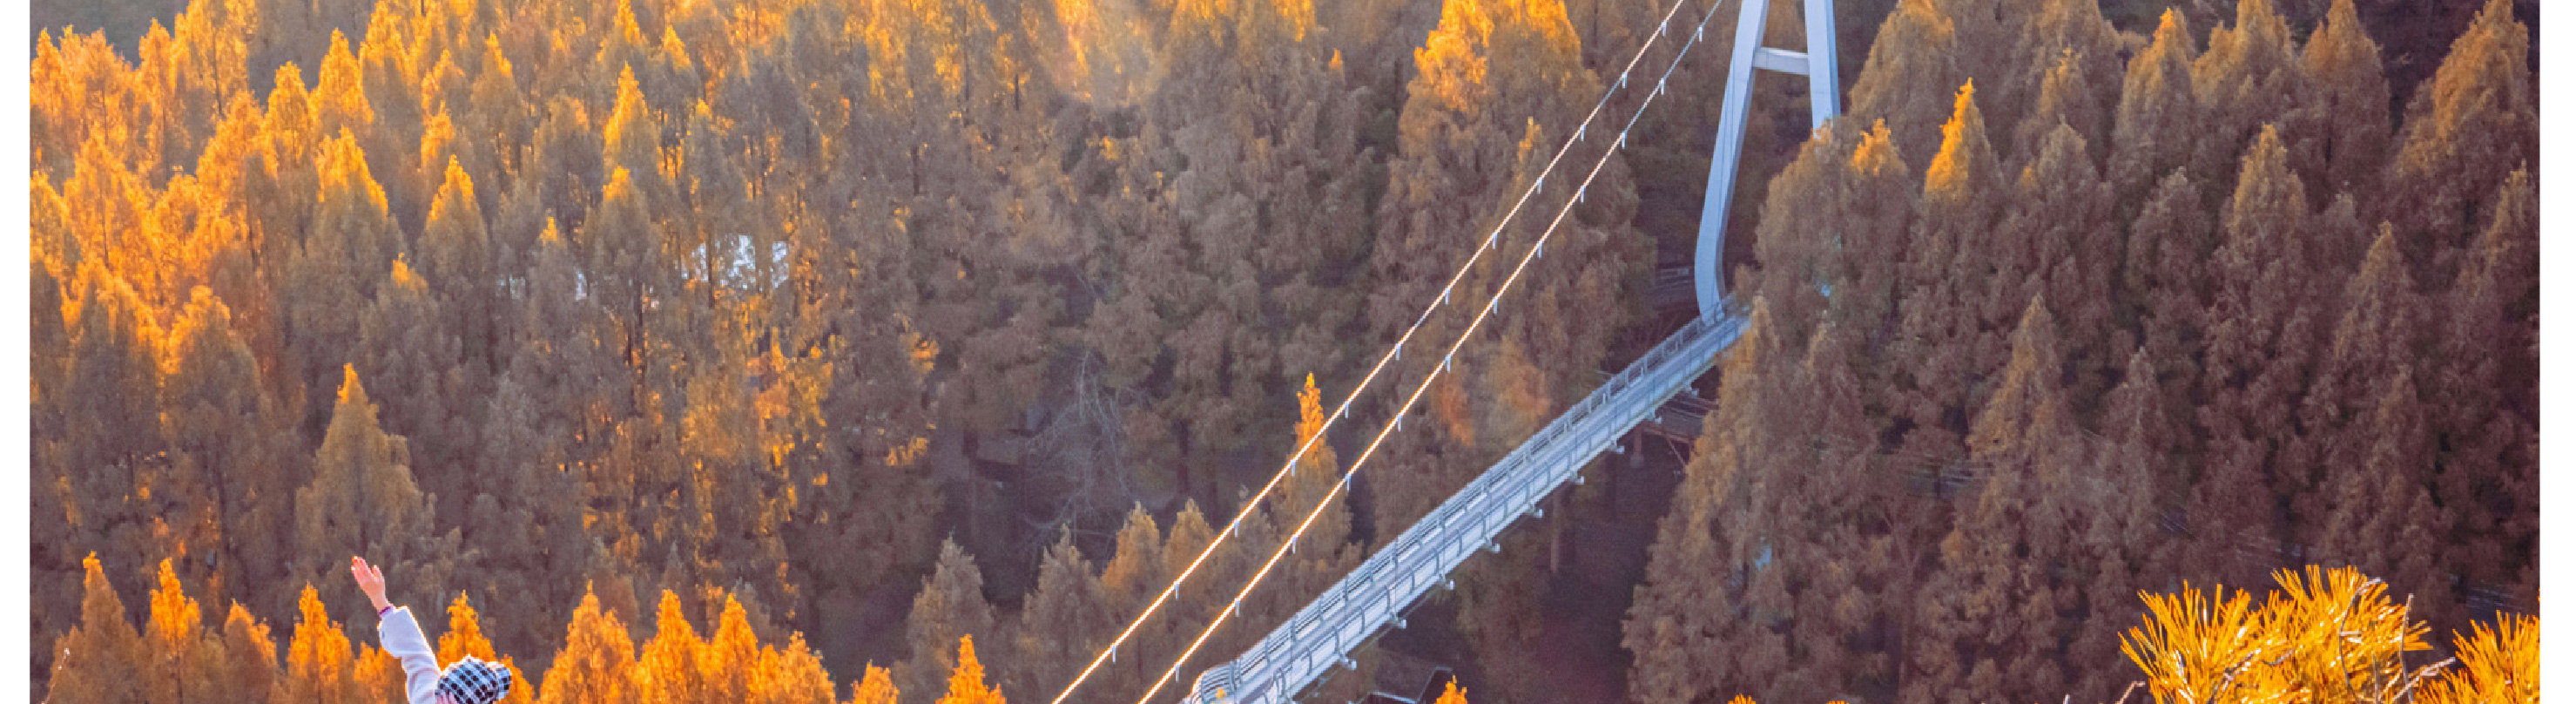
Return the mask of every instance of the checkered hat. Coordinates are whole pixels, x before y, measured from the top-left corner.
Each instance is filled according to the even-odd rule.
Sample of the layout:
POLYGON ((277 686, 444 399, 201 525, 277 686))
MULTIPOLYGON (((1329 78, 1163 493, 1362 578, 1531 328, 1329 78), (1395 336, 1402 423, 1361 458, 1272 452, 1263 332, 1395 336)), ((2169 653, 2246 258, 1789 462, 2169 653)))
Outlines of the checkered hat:
POLYGON ((468 656, 448 666, 436 685, 435 692, 447 695, 448 701, 458 704, 488 704, 499 701, 507 695, 513 682, 513 673, 502 665, 468 656))

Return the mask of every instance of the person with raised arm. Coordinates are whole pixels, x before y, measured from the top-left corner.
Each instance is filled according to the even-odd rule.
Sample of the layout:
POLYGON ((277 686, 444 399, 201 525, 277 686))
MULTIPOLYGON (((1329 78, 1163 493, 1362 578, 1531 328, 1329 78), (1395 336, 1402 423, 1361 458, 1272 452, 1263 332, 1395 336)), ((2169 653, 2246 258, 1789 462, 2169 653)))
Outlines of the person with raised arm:
POLYGON ((370 600, 380 619, 378 633, 383 649, 400 661, 405 672, 405 695, 409 704, 494 704, 508 695, 514 680, 513 672, 501 664, 466 656, 442 669, 438 664, 435 651, 407 607, 393 606, 385 596, 385 582, 381 569, 368 564, 362 557, 353 556, 351 569, 357 584, 370 600))

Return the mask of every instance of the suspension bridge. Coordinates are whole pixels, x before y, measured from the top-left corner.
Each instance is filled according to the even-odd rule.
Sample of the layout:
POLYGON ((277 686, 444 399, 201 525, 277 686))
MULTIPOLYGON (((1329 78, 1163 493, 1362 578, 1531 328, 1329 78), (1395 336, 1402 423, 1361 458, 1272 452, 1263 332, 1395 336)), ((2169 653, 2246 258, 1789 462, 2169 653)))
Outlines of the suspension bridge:
MULTIPOLYGON (((1722 264, 1724 226, 1735 181, 1755 68, 1807 77, 1811 126, 1820 127, 1839 112, 1832 0, 1802 0, 1806 43, 1804 52, 1761 46, 1770 3, 1750 0, 1740 3, 1690 277, 1699 315, 1572 406, 1243 653, 1204 669, 1184 697, 1186 704, 1285 704, 1337 667, 1356 667, 1347 654, 1388 627, 1402 628, 1405 611, 1478 549, 1497 550, 1496 537, 1524 516, 1542 516, 1539 502, 1565 483, 1582 483, 1579 470, 1603 452, 1619 451, 1620 439, 1703 373, 1741 336, 1748 322, 1745 311, 1724 296, 1722 264)), ((1713 1, 1694 27, 1680 33, 1682 45, 1568 201, 1441 357, 1442 366, 1425 376, 1329 491, 1138 701, 1148 703, 1228 620, 1409 414, 1455 353, 1495 311, 1611 156, 1617 152, 1693 46, 1702 40, 1719 7, 1713 1)), ((1622 72, 1494 231, 1344 400, 1331 419, 1346 418, 1353 402, 1404 348, 1501 235, 1618 92, 1624 89, 1653 44, 1677 33, 1673 21, 1688 0, 1676 0, 1622 72)), ((1260 498, 1275 489, 1324 433, 1318 432, 1306 442, 1200 554, 1051 702, 1061 704, 1099 669, 1238 528, 1260 498)))

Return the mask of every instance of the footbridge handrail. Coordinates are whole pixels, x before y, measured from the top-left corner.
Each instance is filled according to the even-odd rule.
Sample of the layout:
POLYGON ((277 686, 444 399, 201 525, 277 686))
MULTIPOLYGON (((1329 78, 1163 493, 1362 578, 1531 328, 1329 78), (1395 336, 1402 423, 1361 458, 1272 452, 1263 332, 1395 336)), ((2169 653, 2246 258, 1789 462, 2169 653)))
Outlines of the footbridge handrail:
POLYGON ((1534 514, 1538 503, 1714 363, 1717 355, 1741 336, 1747 318, 1729 308, 1717 316, 1694 319, 1571 407, 1451 497, 1423 517, 1236 660, 1210 667, 1197 681, 1187 700, 1200 704, 1285 702, 1332 666, 1349 662, 1344 654, 1388 625, 1400 625, 1402 611, 1480 547, 1491 547, 1496 536, 1523 515, 1534 514))

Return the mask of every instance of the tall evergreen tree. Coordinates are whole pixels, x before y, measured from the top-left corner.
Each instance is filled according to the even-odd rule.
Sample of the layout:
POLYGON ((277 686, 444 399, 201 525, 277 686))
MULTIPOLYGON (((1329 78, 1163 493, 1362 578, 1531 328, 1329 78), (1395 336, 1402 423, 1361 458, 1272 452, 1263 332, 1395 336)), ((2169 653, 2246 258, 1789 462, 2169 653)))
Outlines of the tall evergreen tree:
POLYGON ((161 480, 166 466, 157 455, 166 449, 165 430, 157 402, 163 377, 158 359, 162 336, 151 311, 119 277, 94 262, 79 277, 83 289, 66 381, 60 390, 63 435, 59 452, 63 478, 60 484, 77 549, 99 555, 115 575, 143 575, 155 556, 155 515, 144 491, 161 480))
POLYGON ((2396 223, 2401 232, 2422 234, 2406 237, 2408 260, 2416 264, 2421 280, 2440 280, 2427 267, 2474 237, 2477 215, 2511 170, 2536 162, 2538 115, 2529 55, 2530 30, 2515 19, 2511 1, 2489 0, 2455 42, 2430 82, 2418 87, 2408 105, 2406 119, 2385 175, 2388 198, 2379 203, 2386 218, 2396 223))
POLYGON ((895 667, 895 678, 903 690, 925 697, 942 689, 942 672, 951 672, 963 667, 959 652, 946 647, 950 639, 984 635, 990 640, 998 640, 994 612, 982 593, 984 579, 975 561, 953 542, 944 542, 933 573, 926 578, 907 618, 906 637, 913 647, 910 657, 895 667))
POLYGON ((518 666, 513 656, 500 655, 482 631, 479 613, 470 604, 467 593, 461 590, 447 608, 448 626, 437 638, 437 657, 440 662, 453 662, 468 656, 499 663, 513 672, 515 682, 522 683, 512 687, 510 695, 502 701, 511 704, 529 704, 535 701, 537 688, 527 673, 518 666))
MULTIPOLYGON (((169 427, 175 474, 194 486, 173 496, 196 505, 172 507, 179 512, 200 512, 207 522, 191 542, 205 546, 208 559, 190 561, 196 565, 216 565, 217 569, 193 574, 211 588, 232 582, 251 583, 282 577, 273 570, 282 556, 279 543, 286 514, 275 499, 284 499, 299 482, 286 462, 271 451, 273 434, 282 429, 264 392, 259 364, 233 327, 232 311, 205 288, 198 288, 172 330, 170 346, 177 365, 162 387, 161 406, 169 427), (207 580, 208 571, 221 577, 207 580)), ((210 591, 206 603, 218 603, 224 595, 210 591)))
POLYGON ((641 700, 633 688, 631 674, 636 666, 636 647, 626 628, 616 615, 603 609, 600 599, 593 593, 585 593, 567 625, 561 648, 541 680, 543 688, 537 700, 546 704, 564 704, 600 702, 632 703, 641 700))
POLYGON ((852 683, 850 704, 897 704, 899 693, 894 686, 886 668, 878 667, 872 664, 866 666, 862 677, 852 683))
POLYGON ((2298 48, 2285 19, 2274 10, 2271 0, 2238 0, 2233 26, 2211 28, 2207 49, 2193 61, 2191 86, 2201 110, 2191 132, 2198 166, 2220 177, 2216 185, 2225 185, 2223 164, 2239 154, 2260 128, 2279 124, 2296 109, 2291 102, 2307 90, 2307 76, 2302 73, 2295 54, 2298 48))
POLYGON ((1757 485, 1785 439, 1767 431, 1790 414, 1772 412, 1768 405, 1787 384, 1773 368, 1782 353, 1766 300, 1755 299, 1748 328, 1724 361, 1716 411, 1709 415, 1667 514, 1659 521, 1644 580, 1638 587, 1623 628, 1623 645, 1637 660, 1630 678, 1630 697, 1640 701, 1689 701, 1761 681, 1773 671, 1744 669, 1747 664, 1781 665, 1786 647, 1771 626, 1788 616, 1775 598, 1770 612, 1749 613, 1745 604, 1753 581, 1766 578, 1776 590, 1780 576, 1767 554, 1753 507, 1767 503, 1757 485))
POLYGON ((1901 695, 1908 702, 1967 701, 1987 695, 2029 700, 2068 686, 2061 640, 2071 628, 2062 615, 2077 604, 2078 595, 2053 575, 2071 561, 2073 517, 2064 498, 2072 470, 2086 460, 2068 402, 2057 381, 2063 361, 2057 349, 2055 322, 2039 296, 2031 297, 2014 340, 2012 359, 1991 399, 1982 408, 1968 440, 1978 490, 1940 547, 1940 568, 1925 582, 1908 646, 1913 664, 1901 695))
POLYGON ((2069 50, 2047 61, 2048 68, 2036 78, 2037 91, 2030 113, 2013 127, 2013 166, 2026 168, 2031 161, 2039 157, 2049 133, 2058 125, 2065 124, 2086 142, 2088 157, 2100 154, 2107 143, 2103 138, 2112 134, 2109 124, 2110 113, 2102 104, 2096 87, 2089 83, 2081 56, 2069 50))
MULTIPOLYGON (((2400 369, 2417 365, 2430 341, 2426 308, 2406 270, 2393 228, 2382 227, 2359 271, 2347 285, 2343 296, 2344 308, 2302 401, 2298 416, 2304 434, 2289 444, 2280 468, 2280 490, 2292 499, 2291 508, 2301 523, 2317 527, 2336 501, 2328 492, 2329 478, 2359 465, 2377 430, 2369 429, 2372 409, 2383 403, 2380 387, 2400 369)), ((2408 480, 2430 483, 2434 468, 2429 464, 2408 471, 2408 480)), ((2372 569, 2371 574, 2388 574, 2386 570, 2372 569)))
MULTIPOLYGON (((2143 590, 2163 588, 2179 570, 2174 561, 2179 555, 2161 523, 2162 513, 2182 479, 2172 475, 2175 434, 2184 430, 2175 423, 2158 373, 2148 353, 2141 347, 2129 356, 2119 385, 2109 393, 2100 425, 2098 450, 2091 463, 2074 469, 2069 503, 2074 513, 2075 542, 2069 587, 2081 589, 2082 619, 2066 645, 2066 656, 2071 663, 2095 663, 2117 658, 2122 648, 2116 625, 2132 622, 2143 612, 2135 595, 2143 590)), ((2102 695, 2126 685, 2127 674, 2079 665, 2070 668, 2071 690, 2102 695)))
POLYGON ((198 604, 182 591, 180 581, 168 558, 160 564, 158 585, 152 592, 146 631, 142 638, 150 675, 145 678, 142 701, 157 704, 197 701, 237 693, 224 691, 221 667, 228 658, 219 634, 206 631, 198 604))
POLYGON ((476 383, 487 381, 499 361, 494 320, 502 299, 494 288, 496 279, 490 237, 474 181, 458 159, 450 158, 428 212, 421 237, 419 268, 438 298, 449 329, 460 338, 462 362, 476 383))
POLYGON ((2120 277, 2120 300, 2126 320, 2162 378, 2191 380, 2198 377, 2197 352, 2203 344, 2217 283, 2207 263, 2218 244, 2200 202, 2200 187, 2180 168, 2161 178, 2130 222, 2120 277))
POLYGON ((1841 249, 1844 182, 1853 175, 1846 163, 1857 140, 1868 138, 1846 122, 1816 133, 1800 147, 1798 155, 1770 182, 1755 235, 1755 252, 1761 267, 1752 279, 1737 287, 1771 302, 1787 339, 1800 339, 1827 306, 1826 281, 1852 278, 1843 270, 1850 259, 1841 249))
MULTIPOLYGON (((2057 113, 2082 136, 2098 148, 2109 144, 2109 110, 2125 69, 2121 56, 2127 47, 2119 30, 2104 16, 2100 3, 2081 0, 2038 0, 2035 12, 2015 28, 2015 53, 2007 69, 2018 72, 2028 100, 2027 112, 2011 124, 2027 124, 2057 113)), ((2026 151, 2016 159, 2029 158, 2026 151)))
POLYGON ((2380 164, 2386 163, 2391 131, 2389 82, 2385 76, 2380 45, 2369 37, 2352 0, 2336 0, 2301 52, 2299 61, 2307 89, 2289 119, 2296 168, 2318 192, 2368 193, 2377 185, 2380 164))
POLYGON ((1903 395, 1893 404, 1914 426, 1904 441, 1908 452, 1921 456, 1951 458, 1959 454, 1958 440, 1965 432, 1967 415, 1986 375, 2002 363, 2004 331, 1984 329, 1983 304, 1996 291, 2016 287, 2027 274, 2005 270, 1994 258, 1992 231, 2002 199, 2002 180, 1970 82, 1959 90, 1951 120, 1943 125, 1941 149, 1926 169, 1919 214, 1907 252, 1905 292, 1899 311, 1897 358, 1908 360, 1903 395))
MULTIPOLYGON (((2109 174, 2121 190, 2123 201, 2134 202, 2151 184, 2177 169, 2196 166, 2193 150, 2201 135, 2197 128, 2203 109, 2195 96, 2193 66, 2198 47, 2180 10, 2169 10, 2164 13, 2149 45, 2130 58, 2114 113, 2109 174)), ((2206 182, 2217 174, 2185 172, 2187 176, 2206 182)))
MULTIPOLYGON (((710 701, 759 701, 774 698, 784 700, 814 689, 809 682, 820 666, 803 654, 801 635, 791 635, 786 653, 774 646, 765 648, 758 643, 748 607, 730 589, 723 592, 722 609, 710 619, 714 626, 699 650, 698 673, 710 701)), ((712 595, 708 596, 707 610, 718 611, 712 595)))
POLYGON ((1767 524, 1771 564, 1757 590, 1756 609, 1787 610, 1788 622, 1775 627, 1785 639, 1785 663, 1766 684, 1750 688, 1784 700, 1821 700, 1883 690, 1894 683, 1896 655, 1881 629, 1904 610, 1892 603, 1913 570, 1899 563, 1891 522, 1899 519, 1897 484, 1877 457, 1874 429, 1863 409, 1863 388, 1849 365, 1863 342, 1836 323, 1821 324, 1809 341, 1788 399, 1766 404, 1773 412, 1788 414, 1789 456, 1769 469, 1760 483, 1773 491, 1767 524), (1774 582, 1788 593, 1764 595, 1774 582))
POLYGON ((322 147, 319 168, 320 190, 302 246, 294 253, 286 282, 289 343, 303 363, 301 379, 307 389, 304 426, 309 434, 327 425, 336 381, 331 373, 352 360, 352 351, 359 334, 361 308, 348 302, 373 299, 382 273, 404 249, 381 187, 371 175, 365 156, 353 136, 344 130, 322 147))
POLYGON ((2286 154, 2275 130, 2266 127, 2245 155, 2233 198, 2221 222, 2224 240, 2210 264, 2216 286, 2202 372, 2198 420, 2208 440, 2208 453, 2195 487, 2190 520, 2198 551, 2208 556, 2249 552, 2234 572, 2219 566, 2234 561, 2213 559, 2208 564, 2220 571, 2202 577, 2247 584, 2278 560, 2277 509, 2270 488, 2282 443, 2296 435, 2289 413, 2304 389, 2325 320, 2309 237, 2311 217, 2302 185, 2287 170, 2286 154))
MULTIPOLYGON (((1136 505, 1116 534, 1114 552, 1102 568, 1100 576, 1102 596, 1115 623, 1127 623, 1139 616, 1169 581, 1163 563, 1163 533, 1150 513, 1136 505)), ((1158 674, 1145 646, 1156 639, 1158 631, 1140 626, 1120 662, 1102 666, 1103 685, 1113 691, 1142 691, 1147 685, 1145 678, 1158 674)))
MULTIPOLYGON (((445 570, 440 568, 453 553, 442 554, 433 532, 433 497, 423 493, 412 478, 407 438, 383 432, 377 421, 377 411, 353 368, 346 368, 331 425, 315 455, 313 478, 295 493, 296 550, 294 575, 333 594, 333 603, 347 603, 356 599, 347 580, 333 580, 338 555, 376 555, 379 562, 414 576, 405 580, 414 595, 442 597, 445 570)), ((452 529, 446 538, 451 548, 458 537, 452 529)))
POLYGON ((635 690, 639 699, 650 704, 693 704, 721 700, 707 677, 725 664, 718 660, 685 617, 678 594, 665 589, 656 609, 654 634, 640 646, 635 663, 635 690))
POLYGON ((104 574, 100 561, 93 555, 83 560, 84 575, 80 625, 50 644, 57 655, 47 680, 47 700, 72 703, 140 701, 145 676, 152 666, 145 641, 128 619, 125 608, 104 574))
POLYGON ((1994 244, 1986 257, 1997 262, 2007 280, 2016 272, 2029 278, 2021 282, 1993 287, 1980 307, 1990 326, 2000 327, 2005 307, 2004 294, 2026 300, 2035 294, 2060 302, 2060 353, 2071 374, 2068 391, 2078 399, 2093 399, 2108 389, 2114 343, 2113 271, 2123 238, 2115 222, 2112 185, 2099 176, 2084 139, 2062 122, 2026 151, 2033 156, 2015 180, 2012 199, 1994 233, 1994 244))
POLYGON ((1004 704, 1005 700, 1000 691, 987 685, 985 681, 985 669, 976 657, 971 635, 962 635, 953 656, 956 662, 947 681, 946 694, 937 700, 938 704, 1004 704))
POLYGON ((240 603, 234 602, 228 611, 222 631, 226 661, 218 667, 222 678, 221 689, 233 701, 267 704, 280 678, 277 650, 268 625, 255 618, 240 603))
POLYGON ((2466 256, 2455 287, 2435 295, 2443 310, 2435 362, 2423 381, 2426 399, 2440 399, 2428 413, 2446 451, 2437 485, 2440 504, 2453 510, 2460 533, 2447 553, 2452 570, 2471 580, 2491 584, 2513 582, 2515 570, 2536 557, 2538 467, 2514 448, 2536 441, 2538 293, 2538 194, 2530 172, 2517 170, 2500 188, 2486 225, 2466 256))
POLYGON ((417 439, 412 445, 428 489, 446 498, 448 512, 461 513, 464 501, 471 498, 469 472, 451 470, 462 465, 478 431, 469 415, 458 413, 468 392, 460 337, 437 294, 406 260, 394 260, 372 303, 359 315, 358 340, 351 350, 351 367, 375 384, 379 397, 386 398, 381 419, 388 432, 417 439))
MULTIPOLYGON (((1493 237, 1520 194, 1535 185, 1554 148, 1570 135, 1582 103, 1599 94, 1601 81, 1582 65, 1580 44, 1560 2, 1496 3, 1479 0, 1455 0, 1442 5, 1441 20, 1414 58, 1420 69, 1406 88, 1407 101, 1397 122, 1397 149, 1388 166, 1388 192, 1379 202, 1377 237, 1368 261, 1368 328, 1376 339, 1391 340, 1417 321, 1417 306, 1439 297, 1451 274, 1473 250, 1455 245, 1493 237)), ((1446 401, 1433 402, 1451 433, 1446 441, 1481 458, 1536 429, 1559 402, 1575 394, 1571 380, 1598 367, 1614 326, 1625 318, 1618 298, 1645 260, 1644 241, 1626 225, 1635 206, 1626 168, 1614 162, 1585 193, 1589 201, 1552 236, 1553 254, 1532 263, 1529 277, 1558 284, 1523 287, 1514 294, 1526 307, 1489 327, 1494 346, 1470 345, 1452 367, 1446 401)), ((1548 220, 1524 211, 1480 264, 1449 296, 1459 304, 1440 311, 1417 334, 1417 340, 1449 339, 1468 322, 1464 309, 1494 291, 1509 270, 1509 254, 1535 241, 1548 220)), ((1378 526, 1405 526, 1466 480, 1475 462, 1440 462, 1397 473, 1420 480, 1381 484, 1378 526)), ((1532 198, 1536 202, 1571 201, 1578 178, 1568 173, 1532 198)), ((1424 355, 1409 360, 1408 381, 1441 361, 1424 355)))
POLYGON ((316 589, 309 582, 302 591, 298 609, 300 617, 287 650, 285 669, 274 695, 279 701, 351 703, 372 700, 386 692, 369 692, 361 673, 361 652, 353 650, 352 641, 339 623, 330 619, 316 589))
POLYGON ((2410 614, 2436 624, 2465 625, 2459 616, 2461 600, 2440 563, 2440 537, 2448 532, 2451 511, 2436 504, 2421 474, 2433 461, 2432 433, 2425 416, 2411 365, 2404 365, 2375 385, 2383 390, 2366 426, 2369 435, 2346 440, 2366 447, 2354 463, 2331 468, 2327 481, 2333 496, 2326 514, 2313 520, 2318 532, 2310 546, 2316 561, 2330 565, 2348 565, 2371 574, 2386 574, 2393 591, 2411 595, 2410 614))
POLYGON ((1092 573, 1068 531, 1047 551, 1040 566, 1037 585, 1023 602, 1013 657, 1002 669, 1015 675, 1002 678, 1019 691, 1038 692, 1060 687, 1071 681, 1118 625, 1104 598, 1098 576, 1092 573))
MULTIPOLYGON (((1899 157, 1891 131, 1883 119, 1857 136, 1840 174, 1836 200, 1828 209, 1837 216, 1832 226, 1839 243, 1836 264, 1827 277, 1835 290, 1827 305, 1829 321, 1867 350, 1892 336, 1901 302, 1898 296, 1911 294, 1906 266, 1912 222, 1919 208, 1919 192, 1906 165, 1899 157)), ((1846 360, 1857 384, 1883 388, 1891 374, 1902 374, 1879 355, 1855 351, 1846 360)))
POLYGON ((1957 24, 1934 0, 1901 0, 1878 30, 1877 37, 1851 91, 1849 114, 1857 119, 1888 121, 1899 159, 1924 159, 1941 144, 1948 86, 1962 84, 1967 76, 1958 65, 1955 50, 1958 40, 1957 24))

